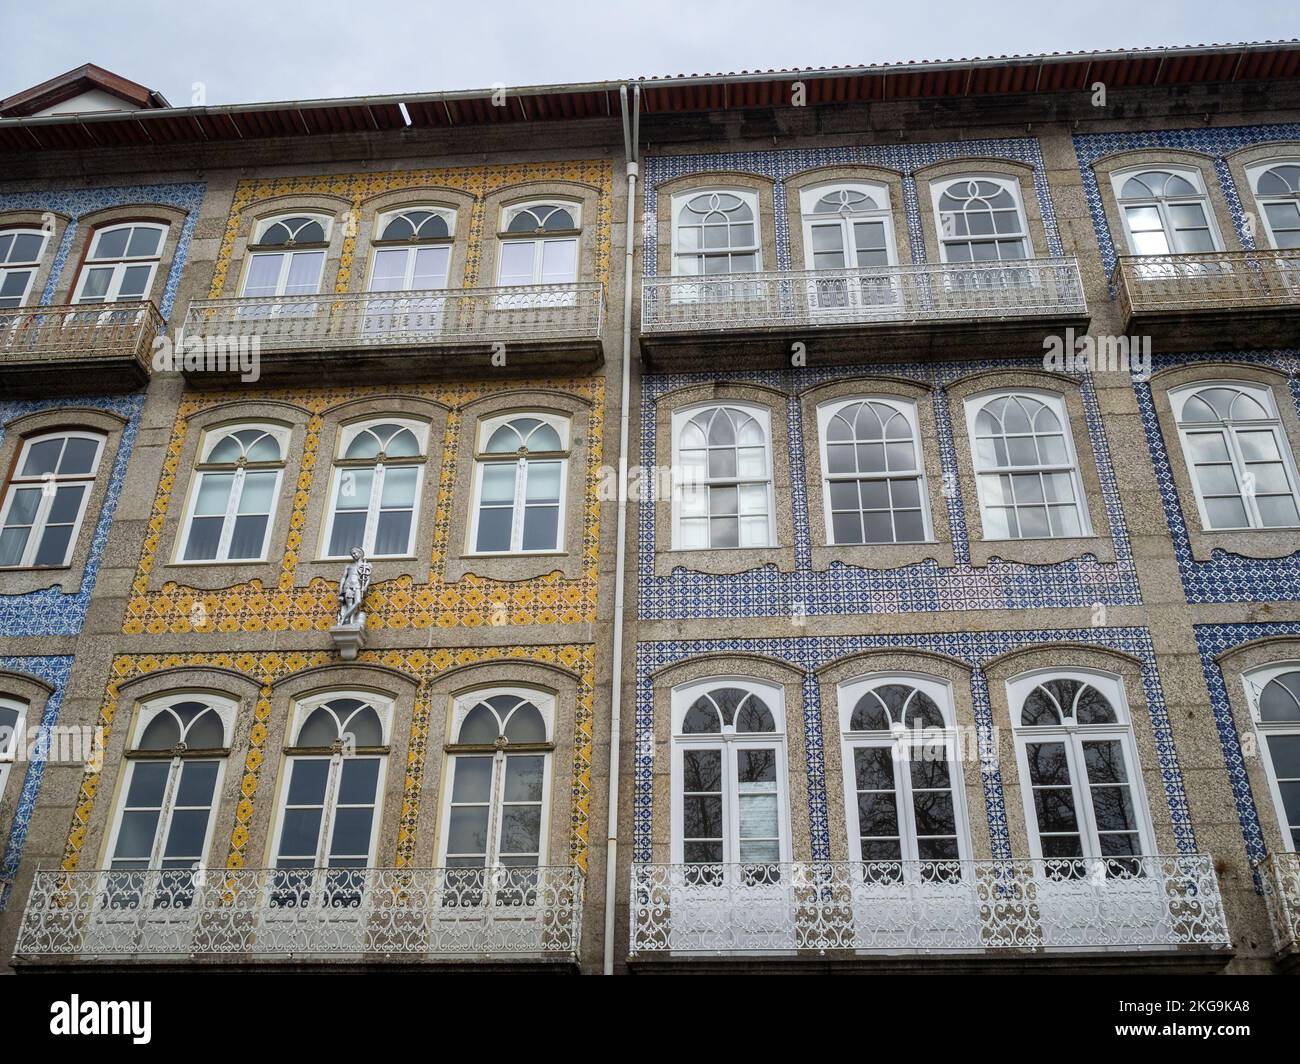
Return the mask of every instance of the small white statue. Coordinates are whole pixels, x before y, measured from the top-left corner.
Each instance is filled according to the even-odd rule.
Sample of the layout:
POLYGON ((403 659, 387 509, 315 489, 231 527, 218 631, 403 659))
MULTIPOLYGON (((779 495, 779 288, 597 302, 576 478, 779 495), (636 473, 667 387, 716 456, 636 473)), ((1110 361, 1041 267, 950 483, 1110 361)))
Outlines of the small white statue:
POLYGON ((361 608, 370 583, 372 564, 366 558, 365 551, 360 547, 354 547, 350 553, 353 560, 345 567, 340 582, 338 594, 339 606, 337 626, 361 628, 365 626, 365 615, 361 608))

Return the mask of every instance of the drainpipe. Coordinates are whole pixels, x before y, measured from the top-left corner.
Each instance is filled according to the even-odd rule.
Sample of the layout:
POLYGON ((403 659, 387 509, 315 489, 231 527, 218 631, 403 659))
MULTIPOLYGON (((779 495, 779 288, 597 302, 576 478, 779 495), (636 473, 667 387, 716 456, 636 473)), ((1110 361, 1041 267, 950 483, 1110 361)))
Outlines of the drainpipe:
POLYGON ((635 203, 638 161, 640 85, 633 82, 630 103, 628 85, 620 86, 621 114, 625 148, 627 185, 623 310, 617 527, 611 671, 609 770, 607 808, 607 836, 603 973, 613 974, 618 835, 622 674, 628 492, 628 462, 630 407, 635 203))

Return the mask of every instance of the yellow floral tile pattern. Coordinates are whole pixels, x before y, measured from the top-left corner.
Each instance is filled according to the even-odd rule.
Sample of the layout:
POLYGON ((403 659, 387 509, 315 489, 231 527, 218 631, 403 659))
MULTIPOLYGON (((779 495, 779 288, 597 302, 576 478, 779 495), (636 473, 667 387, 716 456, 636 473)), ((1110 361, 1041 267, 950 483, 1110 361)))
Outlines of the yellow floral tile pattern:
MULTIPOLYGON (((428 756, 441 756, 441 745, 429 745, 430 702, 429 683, 448 670, 491 661, 530 661, 557 667, 573 674, 579 683, 575 713, 574 756, 571 779, 569 858, 585 872, 588 852, 595 675, 595 646, 588 644, 565 645, 361 651, 357 663, 384 666, 410 675, 418 684, 408 748, 396 848, 391 860, 395 867, 414 867, 431 858, 415 851, 422 785, 428 756)), ((119 685, 135 678, 170 668, 219 668, 236 670, 257 680, 260 687, 249 735, 234 826, 225 860, 225 868, 246 867, 250 831, 263 772, 265 747, 272 723, 274 685, 302 671, 335 663, 333 655, 325 651, 290 652, 196 653, 162 655, 121 655, 115 659, 97 722, 107 741, 119 709, 119 685)), ((85 771, 69 832, 62 867, 70 871, 78 868, 101 779, 101 765, 91 764, 85 771)), ((380 854, 379 864, 388 864, 389 855, 380 854)), ((265 791, 272 794, 273 772, 265 791)))

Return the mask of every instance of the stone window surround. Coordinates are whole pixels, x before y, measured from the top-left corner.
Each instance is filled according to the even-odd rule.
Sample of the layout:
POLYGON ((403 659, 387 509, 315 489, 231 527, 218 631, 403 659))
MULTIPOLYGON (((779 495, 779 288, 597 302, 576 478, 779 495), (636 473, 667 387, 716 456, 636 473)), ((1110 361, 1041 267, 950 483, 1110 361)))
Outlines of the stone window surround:
POLYGON ((969 156, 935 163, 916 169, 912 175, 916 184, 920 219, 928 262, 939 264, 942 260, 932 192, 935 183, 965 176, 989 175, 1015 182, 1024 214, 1032 256, 1038 258, 1048 257, 1052 254, 1042 219, 1042 210, 1034 180, 1034 168, 1028 164, 1001 158, 969 156))
POLYGON ((36 273, 24 306, 35 306, 40 304, 46 287, 49 281, 58 249, 73 219, 68 215, 52 211, 21 210, 0 212, 0 233, 14 229, 44 229, 47 223, 51 225, 36 273))
POLYGON ((673 251, 675 224, 672 205, 675 196, 691 192, 738 190, 757 195, 761 272, 772 272, 778 269, 774 197, 775 179, 764 175, 739 171, 717 170, 689 174, 666 181, 656 187, 656 216, 657 270, 662 275, 671 275, 674 271, 673 251))
POLYGON ((944 479, 934 412, 934 393, 928 385, 900 378, 877 376, 836 380, 808 389, 800 394, 804 432, 804 456, 809 529, 814 570, 825 571, 835 562, 867 569, 892 569, 933 559, 944 569, 955 565, 947 506, 941 491, 944 479), (924 543, 841 545, 831 544, 826 524, 823 499, 822 443, 817 413, 819 407, 830 402, 877 396, 914 402, 926 483, 925 488, 932 538, 924 543))
POLYGON ((1268 387, 1272 393, 1284 434, 1291 447, 1293 457, 1300 459, 1300 418, 1285 373, 1266 366, 1228 361, 1198 361, 1165 368, 1153 374, 1150 380, 1151 395, 1193 557, 1197 561, 1211 561, 1215 549, 1254 559, 1285 558, 1300 551, 1300 529, 1255 529, 1215 531, 1202 529, 1199 507, 1169 397, 1170 391, 1195 382, 1239 381, 1268 387))
POLYGON ((671 863, 672 753, 672 690, 689 683, 715 678, 721 682, 731 677, 776 684, 784 691, 786 790, 789 802, 790 850, 794 862, 811 859, 812 845, 807 798, 807 760, 803 705, 803 671, 787 662, 757 654, 739 653, 707 653, 668 665, 653 673, 653 760, 656 770, 653 777, 651 839, 652 863, 671 863))
POLYGON ((162 224, 168 227, 147 298, 156 304, 160 304, 170 276, 188 212, 173 206, 149 203, 118 205, 84 215, 76 220, 76 231, 53 297, 53 304, 66 304, 70 303, 94 235, 97 231, 109 226, 135 221, 162 224))
POLYGON ((236 297, 241 295, 252 256, 258 249, 252 238, 266 220, 299 214, 327 214, 331 221, 319 285, 319 294, 328 294, 336 291, 346 227, 342 217, 353 208, 351 201, 343 197, 316 193, 301 193, 270 197, 258 201, 255 209, 246 210, 240 215, 238 229, 233 245, 224 289, 217 296, 236 297))
MULTIPOLYGON (((577 181, 552 180, 522 182, 499 188, 484 196, 482 202, 482 234, 479 254, 476 287, 496 287, 501 238, 507 235, 501 231, 502 213, 513 205, 545 200, 567 201, 580 204, 580 228, 578 236, 578 256, 576 281, 580 283, 599 280, 598 241, 599 204, 602 190, 595 186, 577 181)), ((528 234, 517 234, 508 236, 525 238, 528 234)))
POLYGON ((1255 215, 1256 224, 1254 243, 1257 248, 1269 248, 1269 238, 1259 211, 1253 188, 1247 174, 1247 170, 1257 164, 1272 161, 1300 161, 1300 141, 1272 141, 1249 146, 1236 150, 1225 157, 1244 210, 1255 215))
POLYGON ((950 383, 947 389, 972 566, 983 567, 994 557, 1034 565, 1053 564, 1092 553, 1102 563, 1114 562, 1116 557, 1103 498, 1097 464, 1089 433, 1079 380, 1065 375, 1021 367, 977 372, 950 383), (965 413, 966 401, 994 391, 1044 390, 1063 397, 1092 531, 1092 536, 1027 539, 984 540, 977 479, 965 413))
POLYGON ((874 184, 886 186, 889 195, 894 247, 899 265, 909 265, 913 261, 904 203, 904 174, 893 169, 863 165, 834 165, 814 168, 791 176, 785 180, 786 198, 785 208, 789 222, 789 234, 791 269, 805 270, 804 223, 801 200, 803 192, 824 186, 828 188, 846 184, 874 184))
POLYGON ((793 519, 790 493, 779 489, 790 482, 787 412, 790 395, 763 385, 718 381, 671 390, 657 399, 655 465, 660 469, 671 469, 673 462, 673 412, 689 407, 737 403, 761 406, 769 411, 773 507, 774 546, 679 550, 673 549, 674 498, 657 498, 654 517, 655 569, 656 576, 668 576, 677 568, 718 575, 737 573, 773 564, 781 571, 790 572, 795 569, 793 519))
POLYGON ((1133 776, 1140 789, 1134 800, 1145 800, 1157 854, 1174 854, 1178 852, 1150 713, 1147 705, 1141 661, 1127 654, 1104 648, 1072 643, 1052 643, 1023 647, 992 659, 982 669, 987 677, 1008 830, 1013 856, 1029 857, 1030 851, 1020 773, 1007 687, 1009 681, 1026 673, 1045 669, 1068 670, 1094 670, 1116 678, 1125 694, 1134 748, 1141 771, 1133 776))
MULTIPOLYGON (((56 692, 55 687, 47 682, 24 673, 0 669, 0 695, 25 704, 25 726, 29 729, 40 724, 43 719, 48 701, 56 692)), ((0 796, 0 839, 7 843, 10 838, 30 763, 25 760, 16 760, 12 766, 3 792, 0 796)), ((19 744, 24 742, 25 737, 18 736, 19 744)))
POLYGON ((76 594, 81 590, 92 542, 112 479, 126 419, 103 409, 70 405, 25 414, 6 423, 3 438, 0 442, 0 504, 7 493, 22 445, 28 438, 60 430, 88 430, 103 434, 105 438, 95 478, 68 564, 64 566, 35 569, 0 569, 0 595, 19 595, 54 587, 64 594, 76 594))
MULTIPOLYGON (((357 246, 364 253, 354 255, 348 281, 348 290, 352 292, 368 291, 375 250, 374 242, 381 217, 421 207, 441 207, 455 212, 455 226, 449 240, 436 242, 451 247, 446 287, 457 288, 463 285, 468 255, 469 241, 475 198, 465 191, 439 186, 420 186, 387 191, 368 198, 362 202, 357 230, 357 246)), ((399 243, 381 245, 385 247, 398 248, 405 246, 399 243)), ((431 246, 426 244, 414 243, 406 246, 431 246)))

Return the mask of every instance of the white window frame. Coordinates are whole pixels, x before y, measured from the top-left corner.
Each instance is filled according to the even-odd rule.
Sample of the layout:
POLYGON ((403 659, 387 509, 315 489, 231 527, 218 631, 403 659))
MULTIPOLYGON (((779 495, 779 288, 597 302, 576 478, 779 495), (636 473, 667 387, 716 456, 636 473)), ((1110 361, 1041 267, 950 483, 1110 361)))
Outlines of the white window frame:
POLYGON ((1280 418, 1275 396, 1271 387, 1253 382, 1217 379, 1196 382, 1170 390, 1169 401, 1177 429, 1186 470, 1195 496, 1202 529, 1210 532, 1260 530, 1300 527, 1300 525, 1264 525, 1260 515, 1255 493, 1245 491, 1246 460, 1237 436, 1240 431, 1268 431, 1272 434, 1288 479, 1291 495, 1300 512, 1300 481, 1289 437, 1280 418), (1211 433, 1217 430, 1225 440, 1248 522, 1245 526, 1212 526, 1189 440, 1190 435, 1211 433), (1261 405, 1272 417, 1251 421, 1183 422, 1183 411, 1187 401, 1198 393, 1219 387, 1241 391, 1261 405))
POLYGON ((1164 254, 1170 256, 1186 254, 1175 249, 1175 230, 1168 210, 1169 206, 1195 203, 1202 208, 1216 253, 1224 251, 1224 243, 1202 173, 1197 168, 1173 164, 1152 163, 1120 169, 1110 175, 1111 186, 1129 254, 1143 257, 1136 247, 1126 208, 1134 206, 1157 208, 1165 241, 1168 249, 1164 254), (1184 179, 1196 189, 1196 195, 1176 197, 1170 199, 1149 197, 1126 199, 1121 196, 1121 190, 1128 179, 1150 171, 1171 174, 1184 179))
POLYGON ((1271 248, 1277 251, 1278 243, 1265 205, 1276 203, 1285 203, 1294 205, 1300 208, 1300 197, 1282 197, 1275 195, 1261 195, 1258 190, 1259 179, 1273 168, 1281 166, 1300 166, 1300 157, 1292 156, 1284 156, 1253 164, 1245 169, 1250 189, 1255 201, 1257 216, 1271 248))
POLYGON ((316 211, 304 210, 286 212, 260 220, 255 228, 254 239, 249 242, 240 288, 240 297, 254 299, 281 299, 306 298, 311 295, 319 295, 332 236, 333 216, 316 211), (285 244, 263 249, 260 242, 267 230, 276 224, 295 217, 309 218, 320 223, 324 232, 324 242, 312 242, 301 250, 285 244), (293 257, 300 254, 321 254, 320 268, 316 280, 315 292, 286 295, 285 290, 293 257), (274 293, 248 296, 246 291, 255 259, 274 255, 282 257, 274 293))
POLYGON ((569 417, 542 411, 515 411, 483 419, 478 428, 468 546, 468 554, 478 556, 503 556, 521 554, 565 554, 565 512, 568 494, 569 460, 571 456, 570 431, 571 423, 569 417), (528 468, 532 461, 558 462, 560 466, 560 493, 555 546, 529 550, 522 548, 526 511, 528 468), (515 491, 512 508, 511 545, 506 551, 482 551, 477 549, 483 481, 488 466, 506 464, 512 461, 516 464, 515 491), (536 419, 553 428, 560 437, 562 448, 559 452, 532 452, 511 458, 505 454, 489 454, 484 450, 493 433, 502 426, 523 418, 536 419))
POLYGON ((369 468, 374 470, 362 546, 369 558, 411 558, 418 531, 425 465, 428 459, 429 423, 401 416, 378 416, 344 426, 340 431, 326 502, 327 512, 323 524, 318 554, 319 560, 339 560, 349 556, 328 554, 336 515, 336 497, 340 478, 348 469, 369 468), (373 553, 384 483, 384 472, 389 464, 415 467, 416 474, 411 520, 406 551, 401 554, 377 555, 373 553), (409 430, 415 435, 421 454, 394 462, 377 462, 368 465, 360 460, 343 459, 353 439, 363 431, 381 424, 395 424, 409 430))
POLYGON ((376 220, 366 287, 368 293, 374 291, 375 270, 380 253, 387 251, 406 251, 406 256, 403 288, 398 290, 379 290, 379 294, 393 295, 400 291, 413 291, 413 280, 417 256, 415 252, 422 248, 447 247, 447 261, 441 284, 435 289, 445 289, 448 284, 453 246, 456 234, 456 211, 451 208, 426 204, 409 205, 380 214, 376 220), (397 218, 418 211, 428 212, 442 218, 447 225, 449 233, 448 237, 418 238, 402 241, 396 240, 384 240, 379 236, 388 224, 397 218))
POLYGON ((244 485, 247 467, 242 459, 234 465, 222 464, 209 466, 208 456, 226 437, 245 430, 260 430, 273 437, 280 447, 281 457, 279 464, 259 463, 254 467, 254 472, 275 472, 275 481, 272 493, 272 503, 263 537, 262 549, 256 557, 233 559, 234 564, 245 564, 265 561, 274 529, 275 511, 282 485, 291 432, 287 426, 250 422, 213 427, 205 431, 199 450, 200 459, 192 473, 191 482, 172 563, 183 565, 210 565, 231 562, 228 556, 244 485), (185 552, 189 542, 196 505, 204 477, 210 473, 233 473, 233 481, 229 494, 216 558, 185 560, 185 552))
MULTIPOLYGON (((1078 455, 1065 398, 1062 394, 1030 388, 1020 389, 999 389, 968 397, 964 405, 972 469, 976 482, 976 493, 980 510, 982 535, 985 541, 994 542, 1041 541, 1057 539, 1090 538, 1094 533, 1078 455), (1013 537, 991 537, 988 533, 989 524, 986 504, 979 486, 981 476, 1010 476, 1036 474, 1070 473, 1077 504, 1080 527, 1079 536, 1013 537), (1067 453, 1068 466, 1053 465, 981 467, 978 451, 976 425, 978 415, 985 405, 999 398, 1026 395, 1052 408, 1059 421, 1067 453)), ((1044 508, 1050 507, 1045 501, 1044 508)))
POLYGON ((496 285, 503 288, 510 288, 500 279, 505 257, 504 249, 507 244, 531 244, 533 248, 531 285, 576 283, 582 272, 581 247, 583 224, 581 203, 563 198, 544 198, 506 205, 501 209, 498 239, 496 285), (518 213, 540 206, 560 207, 569 212, 575 224, 572 230, 525 232, 508 232, 508 225, 518 213), (543 276, 544 246, 551 243, 572 243, 574 248, 574 275, 568 282, 544 281, 543 276))
POLYGON ((18 763, 20 750, 25 756, 27 733, 27 717, 30 707, 26 702, 10 697, 0 696, 0 707, 18 712, 11 735, 6 735, 0 731, 0 803, 4 800, 6 788, 14 766, 18 763))
POLYGON ((1066 667, 1038 669, 1012 677, 1006 684, 1024 816, 1031 856, 1036 860, 1095 862, 1137 860, 1157 854, 1152 819, 1132 724, 1132 717, 1122 677, 1096 670, 1066 667), (1083 749, 1084 741, 1119 741, 1130 783, 1130 794, 1141 854, 1105 856, 1100 851, 1099 835, 1087 780, 1083 749), (1026 749, 1029 743, 1061 743, 1065 749, 1082 856, 1075 858, 1044 858, 1039 831, 1026 749), (1118 716, 1116 724, 1078 725, 1073 718, 1064 716, 1062 725, 1026 727, 1021 723, 1024 702, 1033 689, 1048 680, 1075 680, 1093 687, 1106 698, 1118 716))
POLYGON ((155 222, 127 222, 105 226, 94 230, 86 256, 79 268, 72 303, 81 304, 85 287, 92 269, 112 266, 113 271, 109 286, 102 300, 87 302, 87 306, 105 306, 117 302, 125 272, 128 267, 148 264, 150 268, 147 280, 139 300, 149 300, 169 233, 169 225, 155 222), (157 253, 149 256, 125 257, 106 259, 95 259, 94 250, 106 234, 123 229, 143 229, 155 229, 160 235, 157 253))
POLYGON ((1300 736, 1300 723, 1266 722, 1261 719, 1259 697, 1269 682, 1280 676, 1300 671, 1300 661, 1291 660, 1267 664, 1243 674, 1242 681, 1258 743, 1263 751, 1262 761, 1282 840, 1282 847, 1285 852, 1297 852, 1297 850, 1268 741, 1269 736, 1300 736))
POLYGON ((800 199, 803 226, 805 269, 815 271, 812 232, 813 227, 830 227, 838 221, 846 261, 844 269, 874 268, 858 266, 857 249, 852 233, 853 223, 865 221, 882 222, 888 266, 896 266, 898 262, 893 227, 893 216, 889 188, 885 184, 837 181, 817 185, 801 190, 800 199), (834 214, 814 213, 816 206, 827 194, 838 191, 855 192, 873 197, 879 205, 873 209, 841 212, 834 214))
MULTIPOLYGON (((822 476, 823 511, 827 546, 884 546, 934 542, 934 536, 927 479, 919 425, 917 405, 915 401, 882 394, 864 394, 830 400, 817 406, 817 416, 822 476), (924 535, 921 540, 896 540, 886 543, 863 542, 838 544, 835 538, 831 500, 831 483, 844 481, 907 479, 917 479, 924 535), (916 466, 911 472, 850 473, 831 474, 829 464, 828 430, 832 418, 842 410, 864 402, 881 403, 905 417, 911 430, 916 466)), ((893 511, 891 497, 891 524, 893 511)))
POLYGON ((1025 252, 1021 259, 971 260, 956 260, 954 264, 991 267, 1002 262, 1022 262, 1035 256, 1034 246, 1019 181, 1006 175, 983 172, 972 172, 933 180, 930 184, 931 203, 941 263, 949 263, 949 243, 967 243, 1019 239, 1025 252), (973 181, 993 182, 1009 192, 1015 202, 1020 228, 1019 234, 988 234, 976 236, 970 234, 945 236, 943 218, 946 212, 939 210, 940 199, 948 188, 960 182, 973 181))
MULTIPOLYGON (((759 198, 756 191, 741 188, 721 186, 704 186, 679 193, 671 196, 671 250, 672 256, 671 271, 673 276, 700 282, 712 281, 723 282, 732 273, 708 274, 702 270, 693 274, 683 272, 680 268, 681 257, 694 257, 702 261, 709 256, 706 249, 683 249, 680 240, 680 216, 686 204, 702 195, 725 194, 738 198, 749 206, 753 216, 754 242, 751 247, 716 249, 716 257, 752 253, 755 257, 754 273, 763 272, 762 229, 759 198)), ((688 294, 681 298, 690 298, 688 294)))
POLYGON ((678 686, 671 693, 672 730, 670 775, 671 813, 671 861, 676 864, 684 864, 683 838, 684 820, 682 785, 684 781, 683 753, 689 750, 717 750, 721 752, 723 811, 723 865, 763 864, 771 862, 742 862, 739 853, 739 791, 736 776, 736 753, 737 749, 769 749, 775 752, 775 767, 779 841, 778 864, 789 864, 792 860, 789 773, 786 738, 784 690, 778 685, 734 675, 720 675, 678 686), (738 688, 755 694, 767 705, 774 719, 774 731, 766 733, 735 733, 734 726, 724 724, 721 733, 701 734, 682 734, 682 725, 686 713, 697 697, 720 688, 738 688))
MULTIPOLYGON (((13 307, 0 307, 0 315, 27 306, 47 248, 50 234, 40 228, 20 227, 0 229, 0 237, 10 235, 16 239, 20 235, 36 236, 40 238, 40 243, 35 260, 10 260, 0 261, 0 290, 8 274, 22 271, 29 271, 29 276, 23 290, 19 295, 17 304, 13 307)), ((12 299, 13 295, 4 298, 12 299)))
POLYGON ((55 491, 43 491, 19 565, 2 567, 11 571, 36 568, 34 560, 47 526, 48 518, 56 497, 58 484, 85 484, 63 559, 58 565, 39 566, 40 570, 67 568, 76 548, 91 496, 94 492, 107 441, 105 434, 78 430, 54 430, 29 437, 24 440, 0 506, 0 529, 5 528, 18 489, 50 483, 57 485, 55 491), (88 474, 51 474, 24 477, 20 474, 32 446, 46 440, 67 437, 95 440, 98 448, 88 474))
POLYGON ((774 469, 773 440, 770 409, 757 404, 726 401, 711 401, 692 405, 673 411, 671 420, 673 493, 672 502, 672 550, 743 550, 766 549, 776 546, 774 491, 774 469), (687 485, 681 473, 682 467, 680 459, 682 429, 692 418, 703 411, 723 408, 739 410, 753 417, 758 423, 764 435, 765 472, 761 478, 739 476, 714 480, 707 475, 707 464, 705 475, 697 484, 704 492, 707 506, 710 487, 733 485, 737 486, 761 483, 765 486, 767 495, 767 542, 760 545, 743 545, 739 543, 734 547, 712 546, 710 525, 710 545, 699 547, 683 547, 681 530, 683 491, 687 485))

